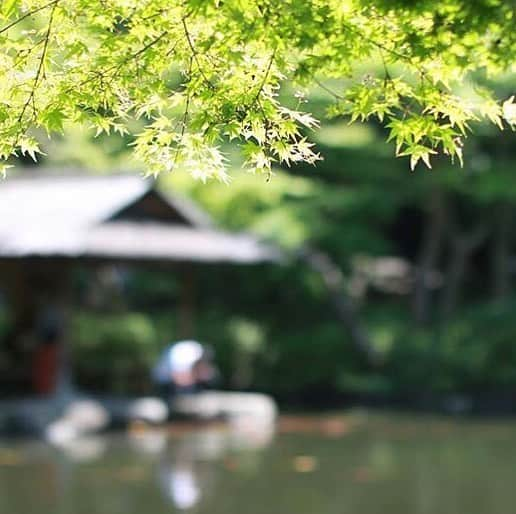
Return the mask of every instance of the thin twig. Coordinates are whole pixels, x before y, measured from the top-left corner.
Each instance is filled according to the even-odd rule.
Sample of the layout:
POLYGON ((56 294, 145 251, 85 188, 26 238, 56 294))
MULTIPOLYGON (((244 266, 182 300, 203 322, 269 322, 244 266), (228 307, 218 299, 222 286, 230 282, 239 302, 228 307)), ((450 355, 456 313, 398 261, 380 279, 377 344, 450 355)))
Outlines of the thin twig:
POLYGON ((314 77, 312 75, 312 80, 320 87, 331 95, 335 98, 339 100, 344 100, 345 98, 341 95, 335 92, 329 88, 323 83, 314 77))
POLYGON ((26 50, 23 54, 20 51, 17 56, 17 60, 13 63, 12 69, 16 68, 21 65, 26 63, 27 60, 30 56, 33 51, 45 41, 44 37, 34 44, 31 48, 26 50))
POLYGON ((183 17, 182 20, 184 31, 187 41, 192 53, 192 56, 195 62, 199 72, 206 83, 211 90, 214 86, 205 74, 200 64, 198 57, 198 53, 194 45, 186 23, 186 17, 183 17))
POLYGON ((31 102, 33 106, 33 117, 36 112, 34 101, 35 93, 40 80, 42 74, 47 53, 48 46, 50 38, 53 20, 55 11, 58 4, 59 0, 55 0, 50 14, 47 30, 44 39, 44 45, 41 54, 33 85, 30 93, 22 109, 18 118, 18 123, 22 123, 26 110, 31 102))
POLYGON ((339 100, 344 100, 345 98, 341 95, 335 92, 323 83, 317 79, 313 73, 307 68, 305 64, 301 63, 299 68, 307 72, 313 81, 315 83, 324 90, 336 99, 339 100))
MULTIPOLYGON (((190 100, 190 94, 188 91, 186 98, 185 108, 182 119, 181 124, 181 130, 179 139, 177 143, 176 150, 174 155, 174 159, 172 165, 172 170, 175 169, 180 151, 180 145, 182 144, 186 130, 188 116, 189 112, 190 100)), ((190 60, 188 74, 191 74, 192 65, 192 61, 193 57, 191 57, 190 60)))
POLYGON ((33 9, 33 10, 28 12, 19 18, 15 20, 6 26, 0 29, 0 34, 8 30, 22 21, 31 16, 51 6, 55 6, 60 0, 52 0, 46 4, 37 8, 33 9))
POLYGON ((181 130, 179 139, 177 143, 176 150, 172 167, 173 170, 176 166, 177 161, 180 151, 180 147, 183 142, 185 132, 186 132, 187 123, 189 112, 190 98, 190 94, 187 94, 184 113, 183 112, 183 117, 181 123, 181 130))
POLYGON ((388 69, 387 66, 383 53, 382 49, 379 48, 378 50, 381 58, 384 70, 385 76, 385 78, 384 83, 392 81, 392 78, 388 69))
POLYGON ((118 72, 123 66, 132 60, 137 58, 159 42, 163 37, 168 34, 168 31, 163 31, 163 32, 140 49, 127 57, 119 64, 115 64, 105 70, 97 72, 96 74, 85 79, 72 87, 69 88, 62 93, 65 94, 69 93, 77 89, 77 87, 83 86, 91 82, 99 77, 103 78, 112 71, 118 72))
POLYGON ((158 36, 148 43, 146 45, 136 52, 130 55, 123 63, 124 64, 130 60, 131 60, 138 57, 149 49, 156 44, 164 37, 168 34, 168 30, 165 30, 158 36))
POLYGON ((429 78, 424 68, 420 65, 414 62, 412 56, 401 53, 365 35, 358 29, 348 24, 344 24, 343 27, 351 32, 355 34, 365 41, 371 44, 377 48, 386 52, 397 58, 406 62, 410 65, 414 67, 420 74, 422 78, 426 80, 433 85, 433 82, 429 78))
POLYGON ((275 58, 276 51, 276 47, 272 53, 263 77, 261 81, 260 86, 253 100, 252 104, 256 103, 260 96, 262 92, 268 78, 273 62, 275 58))

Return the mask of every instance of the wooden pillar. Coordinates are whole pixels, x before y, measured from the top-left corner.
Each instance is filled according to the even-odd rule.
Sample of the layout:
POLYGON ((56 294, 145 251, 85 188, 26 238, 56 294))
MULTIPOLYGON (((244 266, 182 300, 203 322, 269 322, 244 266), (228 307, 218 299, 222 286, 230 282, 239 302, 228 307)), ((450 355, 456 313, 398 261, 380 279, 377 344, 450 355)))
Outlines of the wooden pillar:
POLYGON ((180 286, 178 316, 178 334, 179 338, 193 338, 195 335, 195 277, 195 270, 192 264, 183 264, 179 269, 179 278, 180 286))
POLYGON ((51 301, 51 306, 60 326, 59 338, 57 342, 60 348, 59 355, 58 368, 55 394, 64 397, 70 395, 73 389, 73 379, 72 372, 71 351, 72 337, 70 328, 71 306, 71 279, 72 263, 65 266, 59 266, 57 270, 52 270, 52 276, 59 274, 60 277, 55 289, 50 297, 51 301))
POLYGON ((37 313, 37 299, 32 289, 30 277, 26 271, 26 267, 20 262, 10 262, 2 263, 1 268, 1 280, 7 294, 8 303, 12 320, 12 330, 15 337, 33 329, 37 313))
POLYGON ((31 382, 31 363, 32 351, 35 343, 33 333, 38 310, 35 296, 31 292, 30 281, 25 273, 23 267, 19 261, 3 261, 0 265, 0 282, 2 289, 6 296, 9 319, 9 329, 2 342, 3 349, 6 353, 8 366, 2 373, 1 382, 8 386, 11 393, 28 392, 31 382))

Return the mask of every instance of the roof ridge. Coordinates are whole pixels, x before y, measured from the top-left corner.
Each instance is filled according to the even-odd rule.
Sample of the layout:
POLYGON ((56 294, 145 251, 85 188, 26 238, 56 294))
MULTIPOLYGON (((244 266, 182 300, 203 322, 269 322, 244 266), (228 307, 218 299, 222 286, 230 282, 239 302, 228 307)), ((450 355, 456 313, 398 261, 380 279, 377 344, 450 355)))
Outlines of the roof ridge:
POLYGON ((113 172, 93 174, 91 170, 80 168, 65 169, 41 167, 35 169, 38 171, 29 171, 29 168, 15 168, 9 175, 6 182, 22 180, 32 180, 36 181, 43 180, 57 180, 61 179, 72 180, 76 179, 85 180, 106 180, 120 178, 124 178, 145 181, 155 184, 156 180, 152 177, 145 176, 141 173, 119 170, 113 172))

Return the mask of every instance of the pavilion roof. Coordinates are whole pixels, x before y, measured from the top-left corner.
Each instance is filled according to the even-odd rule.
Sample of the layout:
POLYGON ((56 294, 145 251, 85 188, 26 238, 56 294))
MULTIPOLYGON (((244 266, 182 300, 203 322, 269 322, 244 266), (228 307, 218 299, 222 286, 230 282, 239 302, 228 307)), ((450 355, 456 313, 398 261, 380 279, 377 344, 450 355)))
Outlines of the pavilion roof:
POLYGON ((88 175, 46 175, 35 177, 9 178, 0 183, 0 258, 52 257, 207 262, 253 263, 279 260, 281 256, 278 249, 247 233, 232 233, 215 228, 208 216, 193 203, 184 198, 166 195, 160 192, 155 181, 135 175, 92 176, 88 175))

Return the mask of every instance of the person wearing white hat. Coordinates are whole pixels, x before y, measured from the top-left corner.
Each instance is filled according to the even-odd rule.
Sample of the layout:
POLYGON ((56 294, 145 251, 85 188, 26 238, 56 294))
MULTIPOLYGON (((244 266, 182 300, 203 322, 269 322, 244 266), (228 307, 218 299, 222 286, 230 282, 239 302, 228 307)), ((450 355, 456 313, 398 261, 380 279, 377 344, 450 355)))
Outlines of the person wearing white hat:
POLYGON ((213 355, 210 349, 193 340, 184 340, 169 345, 162 353, 157 363, 152 370, 152 380, 157 384, 162 396, 169 398, 175 394, 195 393, 216 378, 216 370, 212 362, 213 355))

